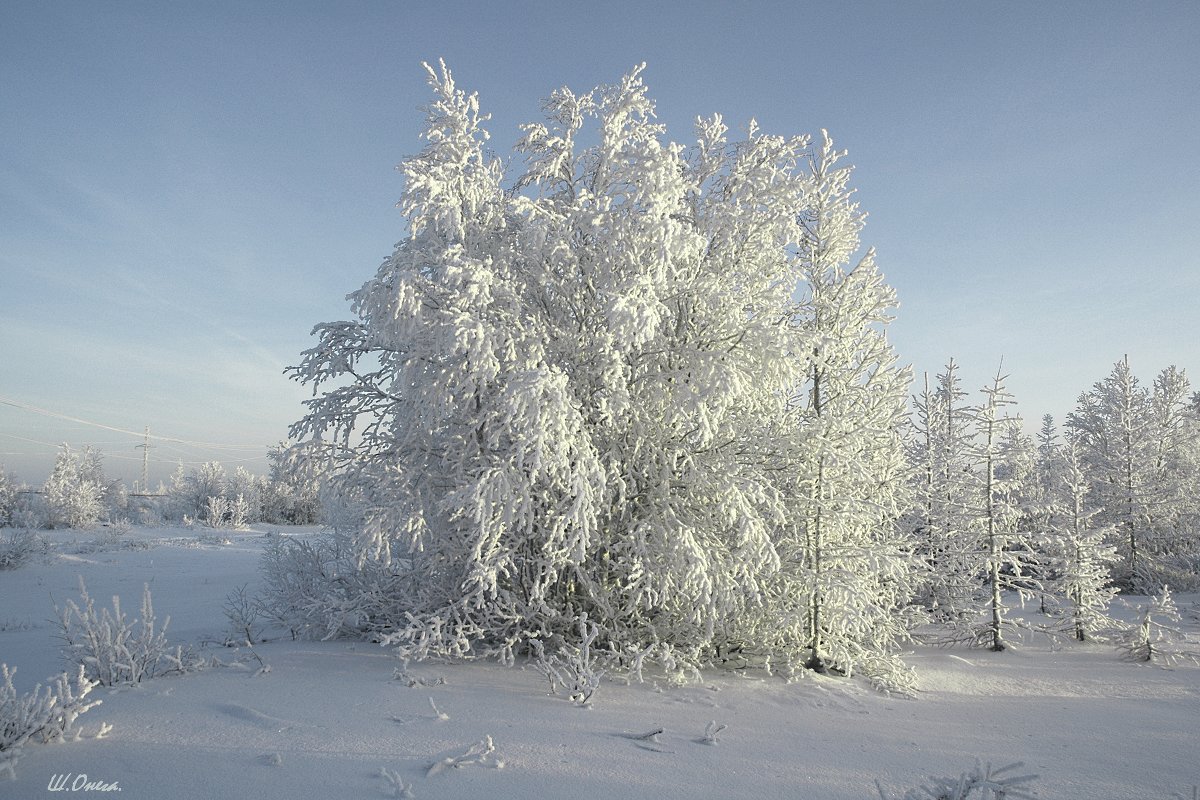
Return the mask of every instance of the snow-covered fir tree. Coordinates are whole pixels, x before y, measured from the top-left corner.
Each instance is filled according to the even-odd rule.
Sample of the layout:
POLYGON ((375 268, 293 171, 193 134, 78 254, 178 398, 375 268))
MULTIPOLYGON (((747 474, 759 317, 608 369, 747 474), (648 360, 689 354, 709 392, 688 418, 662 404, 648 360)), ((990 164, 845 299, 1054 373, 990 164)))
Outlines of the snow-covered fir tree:
POLYGON ((1045 535, 1053 567, 1047 588, 1066 603, 1070 633, 1079 641, 1102 639, 1115 624, 1108 615, 1109 606, 1116 593, 1111 577, 1111 568, 1117 558, 1116 547, 1110 543, 1111 528, 1096 526, 1093 521, 1098 512, 1087 508, 1085 500, 1090 488, 1076 441, 1069 438, 1065 444, 1056 450, 1050 488, 1052 495, 1050 522, 1045 535))
POLYGON ((1179 625, 1181 616, 1168 585, 1163 585, 1156 596, 1138 606, 1134 625, 1119 632, 1115 638, 1116 645, 1130 660, 1170 665, 1179 661, 1200 662, 1200 654, 1179 625))
POLYGON ((926 375, 921 393, 914 398, 909 454, 912 466, 915 503, 907 519, 907 527, 913 534, 915 552, 924 562, 922 586, 916 595, 936 620, 949 621, 970 613, 974 606, 973 599, 981 580, 978 545, 980 519, 977 513, 980 480, 973 455, 974 409, 964 401, 968 394, 961 387, 957 364, 951 358, 932 389, 926 375))
POLYGON ((1005 377, 998 371, 991 383, 983 388, 984 399, 976 413, 975 461, 980 465, 982 490, 977 508, 981 524, 980 559, 987 594, 985 604, 987 620, 976 639, 985 640, 992 651, 1003 651, 1006 647, 1003 636, 1006 620, 1008 591, 1026 592, 1034 582, 1029 570, 1032 550, 1030 538, 1018 529, 1025 512, 1022 495, 1031 469, 1030 448, 1020 431, 1020 418, 1008 415, 1006 407, 1016 402, 1004 386, 1005 377))
MULTIPOLYGON (((897 376, 890 351, 864 331, 881 324, 891 299, 872 262, 840 276, 830 261, 819 269, 846 287, 820 300, 831 315, 845 292, 848 344, 834 346, 836 327, 816 335, 795 313, 793 293, 805 276, 803 219, 812 220, 819 183, 811 175, 809 139, 765 135, 752 122, 745 136, 732 141, 720 117, 699 120, 692 148, 665 141, 637 68, 617 85, 579 94, 560 88, 545 103, 548 121, 524 126, 524 171, 506 188, 504 166, 483 149, 487 138, 477 98, 458 90, 445 67, 428 70, 435 98, 428 108, 425 150, 403 163, 408 234, 371 280, 351 296, 354 320, 318 325, 319 342, 294 371, 316 394, 292 435, 321 443, 337 488, 364 501, 367 518, 356 539, 356 568, 370 582, 372 607, 359 624, 410 655, 511 656, 533 640, 569 644, 585 616, 602 631, 595 645, 624 660, 647 656, 696 665, 732 648, 756 649, 772 660, 799 667, 814 660, 812 624, 781 636, 779 621, 813 596, 812 572, 790 567, 806 563, 792 468, 805 427, 797 424, 796 390, 812 378, 814 346, 837 358, 831 389, 875 380, 880 389, 837 407, 870 413, 857 446, 881 449, 856 463, 879 480, 895 471, 886 426, 897 376)), ((859 509, 839 493, 823 500, 831 542, 864 547, 890 512, 890 491, 873 488, 859 509)), ((845 671, 863 669, 892 643, 838 619, 840 600, 823 594, 826 659, 845 671)), ((894 554, 886 549, 875 558, 845 557, 844 567, 879 572, 855 578, 861 608, 894 604, 894 554)), ((848 420, 823 435, 851 434, 848 420)), ((848 493, 857 477, 833 487, 848 493)))

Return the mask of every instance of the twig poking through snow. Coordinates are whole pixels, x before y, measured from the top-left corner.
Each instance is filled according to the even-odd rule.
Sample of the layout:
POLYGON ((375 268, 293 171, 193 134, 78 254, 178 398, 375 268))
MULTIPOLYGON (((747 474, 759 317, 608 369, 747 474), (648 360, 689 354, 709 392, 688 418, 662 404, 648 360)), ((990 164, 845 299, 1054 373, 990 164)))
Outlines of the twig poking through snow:
POLYGON ((719 734, 728 727, 724 724, 718 725, 715 720, 709 722, 706 727, 705 732, 703 737, 697 740, 700 743, 708 745, 716 745, 719 741, 719 734))
MULTIPOLYGON (((459 768, 472 764, 484 764, 490 755, 496 751, 492 738, 489 734, 485 739, 475 743, 462 754, 455 756, 448 756, 433 764, 427 772, 426 777, 431 777, 438 774, 448 768, 459 768)), ((502 762, 496 761, 496 767, 502 767, 502 762)))
POLYGON ((664 733, 665 729, 660 727, 644 733, 640 733, 622 732, 616 735, 629 739, 658 742, 658 736, 664 733))
MULTIPOLYGON (((990 762, 984 765, 977 761, 973 770, 965 772, 956 777, 940 777, 931 779, 931 783, 909 791, 895 800, 977 800, 1037 800, 1037 790, 1024 788, 1038 778, 1036 774, 1017 775, 1005 774, 1023 768, 1023 762, 1018 762, 994 769, 990 762)), ((875 784, 881 800, 892 800, 877 779, 875 784)))
POLYGON ((434 713, 437 720, 444 721, 449 721, 449 716, 438 709, 432 697, 429 698, 429 703, 434 713))
POLYGON ((393 680, 397 681, 410 688, 420 687, 441 686, 447 684, 443 675, 431 680, 418 676, 414 676, 403 669, 398 668, 393 671, 393 680))
POLYGON ((399 798, 413 798, 412 788, 412 784, 406 784, 401 775, 397 772, 386 767, 382 767, 379 772, 379 776, 388 782, 392 797, 399 798))

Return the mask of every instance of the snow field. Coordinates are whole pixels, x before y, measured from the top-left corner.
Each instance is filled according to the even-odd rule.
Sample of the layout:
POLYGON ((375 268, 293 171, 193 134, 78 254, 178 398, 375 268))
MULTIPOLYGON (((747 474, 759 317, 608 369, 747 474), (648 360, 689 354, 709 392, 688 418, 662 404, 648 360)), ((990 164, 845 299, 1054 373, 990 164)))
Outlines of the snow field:
MULTIPOLYGON (((1189 798, 1200 777, 1195 736, 1200 710, 1200 669, 1188 665, 1167 669, 1131 664, 1110 647, 1095 645, 1053 647, 1041 638, 1016 644, 1010 651, 919 648, 906 659, 916 668, 922 690, 918 699, 889 698, 856 681, 810 675, 791 684, 758 672, 708 672, 704 683, 673 687, 662 681, 628 685, 606 679, 586 709, 549 694, 547 680, 533 666, 507 668, 491 663, 402 663, 370 643, 275 640, 253 648, 271 669, 264 674, 246 652, 219 646, 228 624, 221 610, 227 595, 245 583, 254 591, 266 526, 212 537, 191 529, 135 529, 103 549, 87 552, 96 532, 49 532, 59 556, 0 573, 0 661, 16 667, 18 692, 62 670, 52 618, 53 603, 76 597, 80 574, 99 606, 118 592, 128 613, 135 610, 143 583, 150 583, 159 620, 171 615, 168 638, 231 665, 94 693, 104 704, 80 718, 84 739, 75 743, 28 746, 12 780, 0 780, 0 798, 45 798, 54 775, 118 784, 126 798, 395 797, 382 769, 393 771, 417 799, 517 796, 667 798, 730 797, 853 799, 875 797, 874 779, 896 790, 918 785, 927 775, 958 774, 979 758, 1000 765, 1023 760, 1043 798, 1189 798), (703 742, 712 722, 725 726, 714 745, 703 742), (102 741, 91 738, 103 722, 114 728, 102 741), (490 737, 495 750, 471 749, 490 737)), ((1196 632, 1198 595, 1177 597, 1188 630, 1196 632)))

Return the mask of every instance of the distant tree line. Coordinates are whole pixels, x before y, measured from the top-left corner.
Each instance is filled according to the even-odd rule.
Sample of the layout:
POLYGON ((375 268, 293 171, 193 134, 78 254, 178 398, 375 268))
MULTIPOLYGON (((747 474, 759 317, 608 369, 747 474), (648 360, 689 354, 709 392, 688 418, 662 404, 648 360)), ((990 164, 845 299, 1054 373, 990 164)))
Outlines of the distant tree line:
POLYGON ((304 467, 297 464, 284 445, 268 449, 269 474, 258 476, 238 466, 231 476, 219 462, 209 462, 187 470, 181 465, 157 494, 131 495, 120 480, 111 480, 104 475, 101 452, 88 446, 79 452, 63 444, 47 481, 37 490, 30 490, 0 466, 0 527, 41 528, 83 528, 112 523, 142 524, 195 523, 215 527, 240 527, 259 522, 306 525, 316 523, 320 517, 319 480, 304 467))

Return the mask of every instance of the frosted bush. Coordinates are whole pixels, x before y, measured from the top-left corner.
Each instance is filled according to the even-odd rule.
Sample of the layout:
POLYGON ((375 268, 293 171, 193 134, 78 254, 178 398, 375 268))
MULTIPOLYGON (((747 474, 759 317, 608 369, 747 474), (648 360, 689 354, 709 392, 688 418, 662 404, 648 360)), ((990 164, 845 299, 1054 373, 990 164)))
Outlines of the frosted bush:
POLYGON ((44 687, 40 684, 30 693, 18 695, 12 681, 15 671, 0 663, 0 773, 15 779, 15 766, 21 755, 23 746, 29 742, 71 741, 79 738, 80 732, 75 723, 79 716, 102 702, 98 700, 86 701, 86 697, 97 684, 85 676, 83 666, 79 667, 73 684, 65 672, 55 678, 49 686, 44 687))
POLYGON ((169 616, 159 627, 153 608, 149 584, 144 584, 140 620, 129 621, 121 609, 119 596, 112 597, 113 608, 97 611, 84 582, 80 576, 80 605, 69 599, 62 608, 54 606, 67 660, 82 665, 88 678, 107 686, 139 683, 143 680, 174 672, 183 672, 195 666, 195 661, 188 657, 179 646, 172 648, 166 638, 169 616))
POLYGON ((399 601, 412 589, 410 578, 376 564, 359 564, 353 557, 353 549, 347 536, 334 532, 310 537, 288 537, 270 533, 260 565, 263 586, 258 606, 266 620, 289 631, 293 638, 329 639, 348 636, 378 640, 406 613, 399 601))

